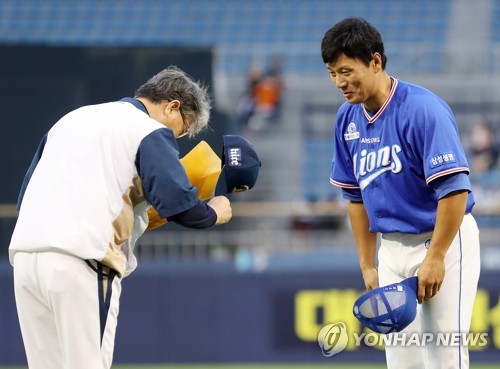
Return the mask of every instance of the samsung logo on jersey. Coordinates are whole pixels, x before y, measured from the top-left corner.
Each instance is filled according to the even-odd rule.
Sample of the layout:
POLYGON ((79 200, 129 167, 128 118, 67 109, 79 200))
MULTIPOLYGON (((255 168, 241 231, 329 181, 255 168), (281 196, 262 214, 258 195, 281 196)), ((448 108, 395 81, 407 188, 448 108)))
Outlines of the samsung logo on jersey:
POLYGON ((363 138, 359 141, 362 143, 368 143, 366 144, 373 143, 380 143, 381 141, 380 137, 376 137, 372 138, 363 138))
POLYGON ((361 190, 364 190, 372 181, 385 172, 390 171, 393 173, 398 173, 402 171, 402 164, 398 155, 402 150, 400 146, 395 144, 395 145, 383 147, 376 151, 372 151, 368 152, 365 148, 361 151, 358 159, 358 154, 355 154, 353 159, 354 163, 354 171, 361 190), (359 178, 363 178, 361 182, 359 178))
POLYGON ((360 135, 354 122, 351 122, 348 126, 348 132, 344 134, 344 138, 346 141, 349 140, 359 139, 359 137, 360 135))

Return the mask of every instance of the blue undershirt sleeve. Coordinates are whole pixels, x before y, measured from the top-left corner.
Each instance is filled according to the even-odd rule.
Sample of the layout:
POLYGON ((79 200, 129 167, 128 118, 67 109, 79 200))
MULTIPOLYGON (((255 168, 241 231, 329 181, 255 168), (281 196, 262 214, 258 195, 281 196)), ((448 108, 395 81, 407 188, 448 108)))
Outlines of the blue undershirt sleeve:
POLYGON ((197 205, 181 213, 175 215, 168 218, 168 221, 172 221, 176 223, 180 224, 186 227, 199 229, 211 227, 215 224, 217 220, 217 216, 215 211, 209 206, 202 201, 198 201, 197 205))
POLYGON ((344 199, 355 202, 363 202, 363 201, 360 189, 354 189, 342 188, 342 195, 344 199))

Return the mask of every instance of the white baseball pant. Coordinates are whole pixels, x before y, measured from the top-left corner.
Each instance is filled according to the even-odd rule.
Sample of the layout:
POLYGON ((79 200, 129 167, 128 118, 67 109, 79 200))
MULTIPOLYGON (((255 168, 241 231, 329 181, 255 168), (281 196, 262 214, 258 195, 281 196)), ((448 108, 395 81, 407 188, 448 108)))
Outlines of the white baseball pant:
MULTIPOLYGON (((469 333, 472 313, 480 271, 480 256, 479 233, 476 222, 471 214, 467 214, 464 218, 459 231, 452 243, 445 257, 445 277, 439 292, 432 298, 418 306, 416 319, 402 333, 418 332, 423 333, 469 333)), ((426 254, 429 240, 433 237, 431 232, 417 235, 394 233, 381 235, 378 256, 379 285, 382 286, 398 282, 406 278, 417 275, 418 269, 426 254)), ((386 357, 388 369, 465 369, 469 368, 469 357, 467 345, 460 345, 453 347, 448 347, 428 344, 420 347, 415 346, 403 347, 386 347, 386 357)))
POLYGON ((21 330, 29 367, 31 369, 107 369, 111 367, 121 288, 121 278, 108 274, 110 270, 95 262, 90 266, 83 260, 70 255, 54 252, 37 252, 31 253, 17 252, 14 259, 14 282, 16 303, 21 330), (105 275, 99 274, 92 268, 104 269, 105 275))

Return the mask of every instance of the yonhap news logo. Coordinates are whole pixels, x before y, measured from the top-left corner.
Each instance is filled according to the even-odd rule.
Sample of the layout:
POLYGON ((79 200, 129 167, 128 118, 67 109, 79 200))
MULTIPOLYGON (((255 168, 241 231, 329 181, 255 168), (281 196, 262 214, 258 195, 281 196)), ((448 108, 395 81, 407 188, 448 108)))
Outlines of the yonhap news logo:
POLYGON ((345 323, 340 322, 324 325, 318 333, 318 343, 322 351, 323 356, 330 357, 344 350, 347 346, 348 342, 348 338, 347 329, 345 323))
MULTIPOLYGON (((440 332, 436 333, 406 332, 396 332, 385 335, 373 332, 365 333, 353 332, 351 337, 355 347, 386 347, 435 346, 450 347, 465 346, 486 347, 489 343, 489 337, 488 333, 476 333, 456 332, 446 333, 440 332)), ((317 338, 318 343, 322 351, 323 356, 330 357, 345 350, 348 344, 349 338, 345 322, 329 323, 323 326, 318 333, 317 338)))
POLYGON ((488 346, 488 333, 471 333, 461 332, 445 333, 439 332, 437 333, 401 332, 386 334, 387 335, 371 332, 369 333, 354 333, 355 346, 358 347, 362 345, 369 347, 377 346, 394 347, 409 347, 413 346, 420 347, 426 346, 447 347, 467 346, 484 347, 488 346))

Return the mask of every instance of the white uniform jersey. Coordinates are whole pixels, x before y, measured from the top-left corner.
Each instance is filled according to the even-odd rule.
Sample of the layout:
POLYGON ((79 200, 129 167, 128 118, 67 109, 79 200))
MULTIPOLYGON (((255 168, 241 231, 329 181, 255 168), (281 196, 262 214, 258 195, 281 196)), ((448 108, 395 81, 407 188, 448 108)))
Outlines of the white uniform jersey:
POLYGON ((122 276, 127 275, 135 268, 136 262, 131 249, 137 236, 132 233, 142 234, 147 222, 134 212, 134 207, 143 214, 150 202, 164 218, 189 209, 197 203, 196 190, 190 184, 178 159, 178 149, 172 131, 153 119, 129 102, 121 101, 83 107, 68 114, 56 123, 44 138, 25 180, 18 205, 19 215, 9 249, 11 263, 16 252, 58 251, 85 259, 94 259, 115 270, 122 276))

